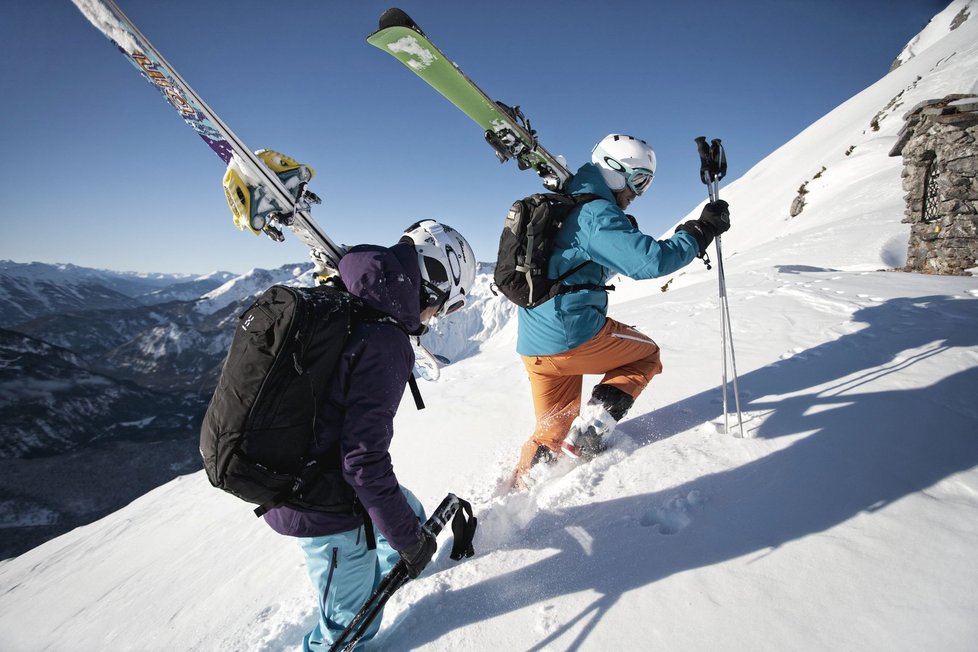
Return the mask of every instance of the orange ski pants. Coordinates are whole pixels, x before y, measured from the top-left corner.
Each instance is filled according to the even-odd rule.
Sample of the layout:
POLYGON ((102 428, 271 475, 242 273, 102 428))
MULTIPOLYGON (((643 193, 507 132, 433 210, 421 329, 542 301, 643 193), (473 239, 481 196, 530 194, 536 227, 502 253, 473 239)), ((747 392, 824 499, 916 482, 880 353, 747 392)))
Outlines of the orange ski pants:
POLYGON ((583 374, 605 374, 600 383, 614 386, 636 399, 653 377, 662 371, 658 344, 633 328, 609 318, 599 332, 587 342, 567 352, 546 356, 521 356, 529 377, 536 418, 536 425, 533 435, 522 447, 516 471, 517 479, 533 465, 538 447, 544 446, 554 452, 559 452, 561 444, 566 437, 572 422, 580 411, 583 374))

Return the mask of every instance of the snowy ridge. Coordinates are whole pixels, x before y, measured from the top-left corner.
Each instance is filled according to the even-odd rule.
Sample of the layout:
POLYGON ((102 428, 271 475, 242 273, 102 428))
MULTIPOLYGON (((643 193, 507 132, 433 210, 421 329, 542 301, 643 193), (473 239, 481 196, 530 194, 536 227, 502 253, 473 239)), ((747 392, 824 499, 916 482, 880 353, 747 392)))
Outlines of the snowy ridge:
POLYGON ((228 272, 217 272, 197 277, 184 274, 149 274, 91 269, 68 264, 16 263, 9 261, 0 261, 0 326, 13 326, 51 315, 68 312, 129 308, 172 301, 197 299, 202 294, 218 286, 231 276, 228 272))
POLYGON ((973 16, 975 12, 975 7, 972 0, 953 0, 943 11, 936 15, 920 33, 911 39, 894 61, 891 70, 901 65, 924 51, 939 41, 951 31, 973 16))
MULTIPOLYGON (((933 39, 941 35, 940 46, 932 46, 831 111, 737 179, 721 183, 720 197, 730 203, 734 228, 722 237, 726 268, 745 269, 764 263, 773 255, 790 264, 854 271, 862 271, 897 268, 905 264, 908 227, 900 223, 905 209, 901 184, 902 160, 887 155, 903 125, 903 115, 923 101, 951 94, 978 91, 978 18, 961 23, 954 31, 949 28, 953 17, 960 12, 978 13, 977 0, 956 0, 929 23, 933 39), (790 217, 790 206, 804 186, 805 207, 799 216, 790 217)), ((619 289, 609 295, 612 304, 657 295, 664 284, 671 290, 696 282, 713 282, 713 272, 696 262, 669 278, 642 283, 619 277, 613 282, 619 289)), ((704 201, 676 223, 697 218, 707 197, 704 186, 704 201)), ((663 238, 673 233, 674 227, 663 232, 663 238)))
POLYGON ((223 284, 236 276, 228 272, 212 272, 212 273, 196 277, 149 293, 141 297, 143 302, 161 303, 169 301, 186 301, 198 299, 202 295, 223 284))
POLYGON ((493 292, 492 265, 480 264, 474 287, 467 295, 465 306, 457 313, 445 318, 433 320, 428 333, 423 336, 422 340, 429 349, 453 362, 475 355, 480 351, 481 346, 506 327, 516 314, 516 306, 501 295, 493 292))
MULTIPOLYGON (((734 227, 723 242, 747 439, 722 432, 716 276, 695 262, 661 292, 666 280, 620 285, 611 314, 653 336, 662 348, 665 367, 618 428, 613 449, 590 465, 541 468, 527 492, 497 495, 533 422, 527 380, 507 327, 424 388, 427 411, 413 411, 409 397, 398 413, 392 455, 399 479, 432 506, 449 490, 472 500, 482 524, 474 557, 457 565, 447 559, 445 536, 433 566, 391 599, 376 648, 394 650, 914 650, 971 651, 978 636, 978 565, 978 408, 973 400, 978 374, 978 280, 968 277, 938 277, 891 272, 905 240, 899 162, 886 156, 904 111, 923 99, 973 89, 978 73, 978 21, 970 19, 941 35, 894 71, 820 120, 720 192, 732 204, 734 227), (809 190, 803 213, 790 219, 787 208, 803 182, 809 190)), ((316 619, 314 596, 296 543, 269 531, 242 502, 213 489, 199 471, 151 491, 124 509, 0 564, 0 637, 5 649, 294 650, 316 619)), ((964 5, 957 0, 931 24, 946 26, 964 5)))
POLYGON ((11 276, 62 282, 67 278, 84 279, 95 279, 109 284, 114 280, 128 280, 158 287, 183 280, 200 280, 221 274, 221 271, 195 278, 188 274, 174 274, 131 272, 118 272, 106 270, 97 270, 66 263, 57 264, 37 263, 19 263, 8 260, 0 260, 0 273, 11 276))
POLYGON ((138 301, 95 281, 85 279, 81 280, 53 281, 42 278, 8 275, 4 271, 0 273, 0 326, 10 326, 40 317, 63 312, 111 306, 122 307, 138 305, 138 301))
POLYGON ((201 297, 195 309, 202 314, 211 315, 233 303, 257 296, 273 285, 278 284, 312 286, 314 282, 312 266, 308 264, 302 265, 286 265, 274 270, 253 269, 245 274, 232 278, 219 287, 201 297))

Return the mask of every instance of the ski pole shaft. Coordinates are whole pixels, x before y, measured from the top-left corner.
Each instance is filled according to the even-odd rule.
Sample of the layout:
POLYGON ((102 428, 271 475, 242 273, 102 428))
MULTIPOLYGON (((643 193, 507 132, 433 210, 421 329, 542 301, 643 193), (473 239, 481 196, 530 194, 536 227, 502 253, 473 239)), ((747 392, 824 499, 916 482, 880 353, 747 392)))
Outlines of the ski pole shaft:
POLYGON ((726 290, 725 277, 721 246, 721 239, 718 235, 716 239, 718 277, 720 284, 720 296, 721 322, 723 349, 723 392, 724 422, 725 432, 729 433, 727 393, 727 370, 728 358, 732 374, 732 381, 735 407, 737 415, 740 438, 744 438, 743 421, 739 398, 739 391, 736 364, 736 359, 730 317, 728 295, 726 290))
MULTIPOLYGON (((366 633, 373 620, 380 614, 391 595, 410 580, 405 562, 401 560, 396 563, 388 574, 380 583, 351 621, 329 648, 329 652, 338 652, 352 649, 366 633)), ((424 525, 436 538, 460 507, 460 499, 454 494, 449 492, 424 525)))
POLYGON ((346 627, 329 648, 329 652, 336 652, 347 649, 347 645, 356 645, 366 632, 370 625, 380 612, 380 609, 386 601, 381 602, 382 596, 392 593, 401 587, 407 580, 407 575, 404 571, 404 562, 399 560, 377 587, 346 627))
MULTIPOLYGON (((342 648, 343 652, 351 652, 365 635, 373 622, 382 611, 390 598, 398 589, 410 580, 403 561, 399 561, 385 579, 390 581, 385 581, 371 597, 365 605, 370 607, 365 612, 362 610, 357 614, 364 613, 359 623, 351 622, 351 624, 344 632, 356 630, 342 648)), ((335 645, 342 644, 342 636, 330 651, 337 649, 335 645)))
POLYGON ((727 332, 728 316, 726 310, 726 296, 725 277, 723 273, 721 239, 718 235, 715 240, 717 263, 719 301, 721 324, 721 348, 722 370, 722 401, 724 416, 724 433, 729 434, 729 426, 727 360, 727 332))
MULTIPOLYGON (((718 272, 721 278, 724 278, 724 282, 722 295, 723 317, 723 322, 722 326, 725 330, 725 341, 729 341, 729 357, 732 373, 732 379, 734 399, 738 422, 739 434, 740 438, 745 438, 742 415, 739 398, 738 377, 736 363, 736 357, 733 343, 732 328, 729 315, 729 306, 725 283, 725 277, 723 273, 722 255, 718 251, 718 272)), ((726 385, 724 388, 725 429, 729 432, 729 428, 726 422, 726 385)), ((724 367, 726 370, 726 357, 724 367)))

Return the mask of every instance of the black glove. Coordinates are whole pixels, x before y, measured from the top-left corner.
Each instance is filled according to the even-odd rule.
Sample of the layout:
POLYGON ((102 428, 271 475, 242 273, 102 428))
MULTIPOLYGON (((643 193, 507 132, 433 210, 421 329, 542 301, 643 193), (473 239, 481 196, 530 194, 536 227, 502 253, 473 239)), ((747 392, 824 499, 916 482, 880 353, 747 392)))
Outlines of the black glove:
POLYGON ((727 231, 730 227, 730 221, 729 208, 727 202, 722 200, 706 204, 699 219, 685 222, 677 227, 676 232, 685 231, 694 236, 699 246, 699 255, 702 256, 706 253, 706 249, 715 237, 727 231))
POLYGON ((421 535, 417 543, 406 549, 399 552, 400 557, 405 563, 408 574, 411 579, 417 578, 428 564, 436 551, 437 547, 437 542, 435 537, 427 528, 421 527, 421 535))

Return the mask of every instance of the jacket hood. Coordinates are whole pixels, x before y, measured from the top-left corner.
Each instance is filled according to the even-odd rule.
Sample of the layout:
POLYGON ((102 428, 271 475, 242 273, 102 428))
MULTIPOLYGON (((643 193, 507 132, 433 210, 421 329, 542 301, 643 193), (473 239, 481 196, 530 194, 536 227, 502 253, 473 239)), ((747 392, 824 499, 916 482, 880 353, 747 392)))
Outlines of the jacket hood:
POLYGON ((590 193, 598 195, 603 198, 615 204, 616 200, 613 192, 607 185, 599 169, 593 163, 587 163, 581 166, 569 182, 567 186, 567 192, 570 194, 583 194, 590 193))
POLYGON ((359 245, 348 250, 339 263, 339 270, 345 286, 350 293, 360 298, 369 306, 392 316, 410 333, 420 330, 420 271, 414 246, 406 243, 400 243, 389 248, 375 245, 359 245))

